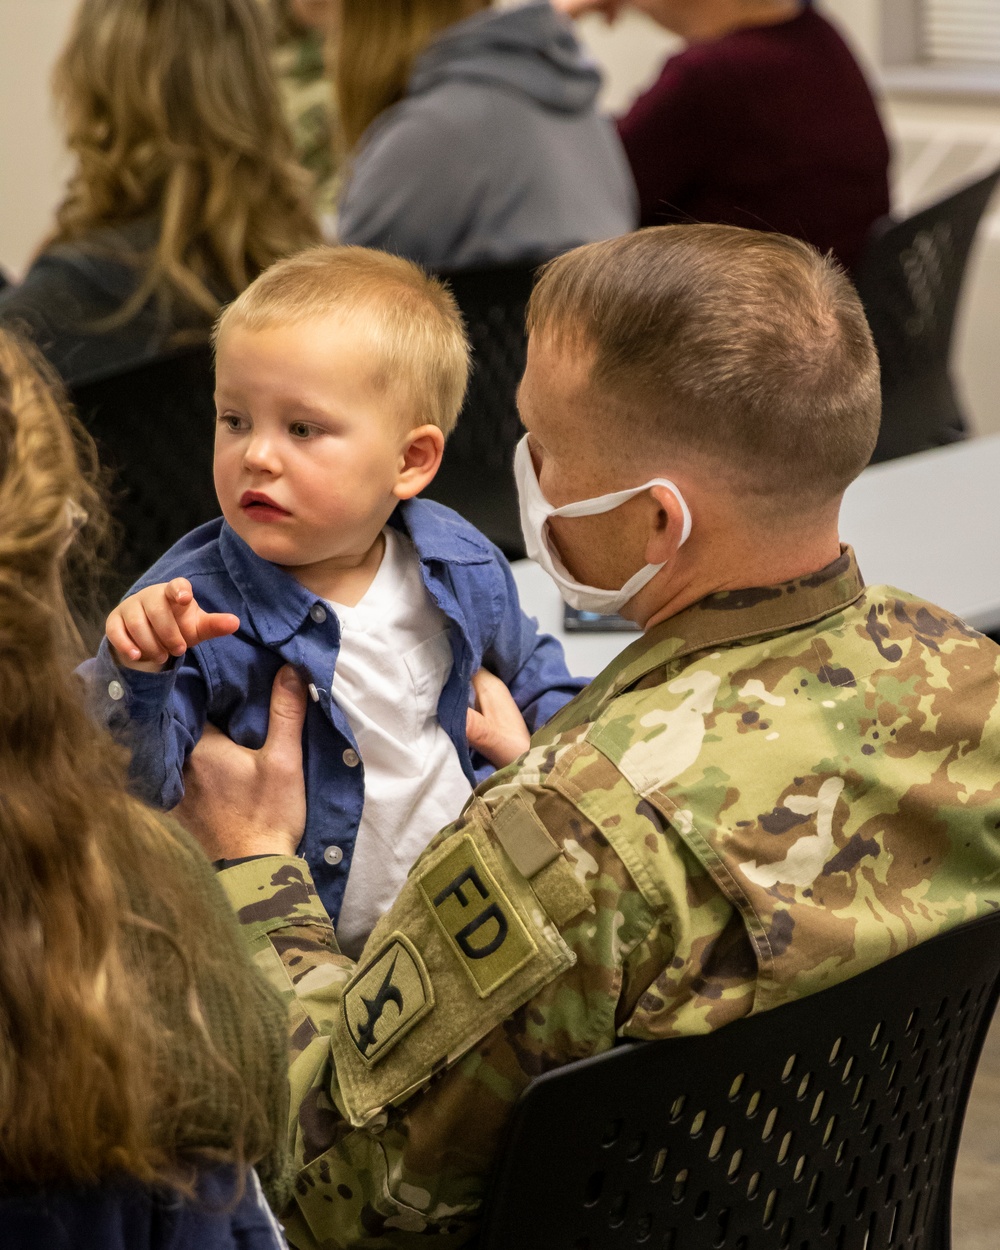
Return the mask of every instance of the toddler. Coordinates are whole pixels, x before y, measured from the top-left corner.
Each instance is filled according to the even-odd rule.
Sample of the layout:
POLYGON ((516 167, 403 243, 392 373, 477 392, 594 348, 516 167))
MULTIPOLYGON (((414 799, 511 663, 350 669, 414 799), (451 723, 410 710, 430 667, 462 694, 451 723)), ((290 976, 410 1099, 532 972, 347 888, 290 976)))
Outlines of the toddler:
POLYGON ((304 745, 308 812, 301 847, 346 953, 356 956, 430 837, 454 819, 490 765, 470 751, 465 731, 472 677, 484 666, 505 682, 532 731, 551 718, 583 685, 568 674, 560 646, 522 613, 509 566, 491 542, 451 510, 416 497, 435 475, 467 385, 468 347, 451 293, 406 260, 359 248, 315 248, 272 266, 224 311, 217 328, 215 484, 223 516, 186 536, 158 561, 108 619, 107 636, 87 672, 101 717, 132 750, 133 787, 143 798, 167 810, 181 800, 185 760, 209 720, 242 745, 258 749, 264 741, 272 681, 283 663, 295 665, 311 693, 304 745))

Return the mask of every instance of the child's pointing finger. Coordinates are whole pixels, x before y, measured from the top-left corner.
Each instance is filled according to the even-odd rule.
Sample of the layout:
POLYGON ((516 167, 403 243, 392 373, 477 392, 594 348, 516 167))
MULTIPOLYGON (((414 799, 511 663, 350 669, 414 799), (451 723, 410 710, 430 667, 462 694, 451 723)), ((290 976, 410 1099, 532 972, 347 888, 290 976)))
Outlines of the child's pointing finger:
POLYGON ((182 607, 190 604, 193 599, 193 593, 191 585, 187 579, 179 577, 172 580, 166 585, 165 596, 168 602, 182 607))

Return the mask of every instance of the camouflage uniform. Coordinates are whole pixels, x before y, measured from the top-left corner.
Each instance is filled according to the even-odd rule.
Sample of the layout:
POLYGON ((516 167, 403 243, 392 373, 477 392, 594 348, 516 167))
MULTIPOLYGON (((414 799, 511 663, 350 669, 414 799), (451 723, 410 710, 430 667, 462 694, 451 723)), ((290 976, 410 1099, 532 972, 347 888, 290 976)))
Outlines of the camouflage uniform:
MULTIPOLYGON (((333 218, 339 186, 339 177, 335 152, 335 109, 333 85, 326 71, 323 36, 317 31, 299 31, 284 21, 280 38, 273 51, 272 60, 286 118, 291 131, 298 159, 315 177, 314 202, 319 217, 333 218)), ((283 6, 277 5, 277 12, 281 16, 283 6)))
POLYGON ((437 837, 413 869, 398 901, 374 931, 358 966, 341 956, 302 861, 272 857, 236 866, 221 875, 262 968, 286 996, 291 1012, 293 1107, 290 1137, 300 1173, 287 1231, 295 1247, 404 1247, 434 1235, 440 1247, 460 1246, 472 1236, 484 1181, 511 1105, 530 1078, 554 1066, 607 1049, 617 1037, 659 1038, 703 1032, 837 982, 1000 904, 1000 649, 947 612, 886 587, 865 589, 849 549, 828 569, 785 585, 714 595, 648 631, 533 739, 527 755, 480 787, 460 819, 437 837))

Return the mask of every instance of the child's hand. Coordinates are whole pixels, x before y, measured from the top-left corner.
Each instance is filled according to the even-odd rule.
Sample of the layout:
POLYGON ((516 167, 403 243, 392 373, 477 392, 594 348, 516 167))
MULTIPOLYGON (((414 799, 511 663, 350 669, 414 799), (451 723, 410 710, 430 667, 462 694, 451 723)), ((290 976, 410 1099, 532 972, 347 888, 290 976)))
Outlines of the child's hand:
POLYGON ((150 586, 125 599, 107 618, 106 635, 120 664, 131 669, 156 672, 162 669, 170 657, 183 655, 188 648, 213 638, 229 635, 239 629, 239 618, 231 613, 204 613, 194 598, 190 583, 185 578, 175 578, 170 582, 150 586))
POLYGON ((482 669, 472 679, 478 708, 469 708, 467 715, 467 736, 470 746, 480 752, 497 767, 503 767, 512 762, 526 751, 530 742, 530 735, 520 711, 504 683, 489 671, 482 669))

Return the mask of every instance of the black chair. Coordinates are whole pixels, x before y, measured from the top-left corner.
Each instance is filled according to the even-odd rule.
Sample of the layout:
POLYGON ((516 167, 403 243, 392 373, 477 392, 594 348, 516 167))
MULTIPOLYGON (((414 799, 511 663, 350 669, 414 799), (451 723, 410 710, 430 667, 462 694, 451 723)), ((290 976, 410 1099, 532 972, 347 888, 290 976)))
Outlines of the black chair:
POLYGON ((81 418, 98 445, 102 461, 112 472, 112 511, 122 530, 119 558, 102 592, 106 603, 112 603, 175 541, 193 528, 219 514, 212 473, 215 418, 213 361, 210 346, 202 345, 164 356, 117 374, 71 388, 71 397, 81 418))
POLYGON ((514 449, 522 434, 515 398, 526 360, 525 312, 539 262, 500 267, 448 272, 439 274, 450 286, 464 317, 472 348, 472 374, 462 413, 454 433, 450 436, 439 475, 423 494, 455 509, 480 529, 513 560, 525 556, 512 466, 514 449))
POLYGON ((1000 916, 999 912, 948 932, 838 986, 702 1036, 628 1045, 541 1076, 523 1093, 515 1111, 488 1195, 479 1250, 610 1250, 630 1246, 678 1250, 949 1250, 951 1187, 964 1114, 975 1069, 1000 991, 1000 916))
POLYGON ((968 257, 981 219, 1000 177, 999 170, 899 223, 888 219, 876 224, 855 278, 873 333, 881 362, 883 410, 882 423, 873 463, 903 456, 963 439, 967 427, 949 370, 952 333, 968 257))

